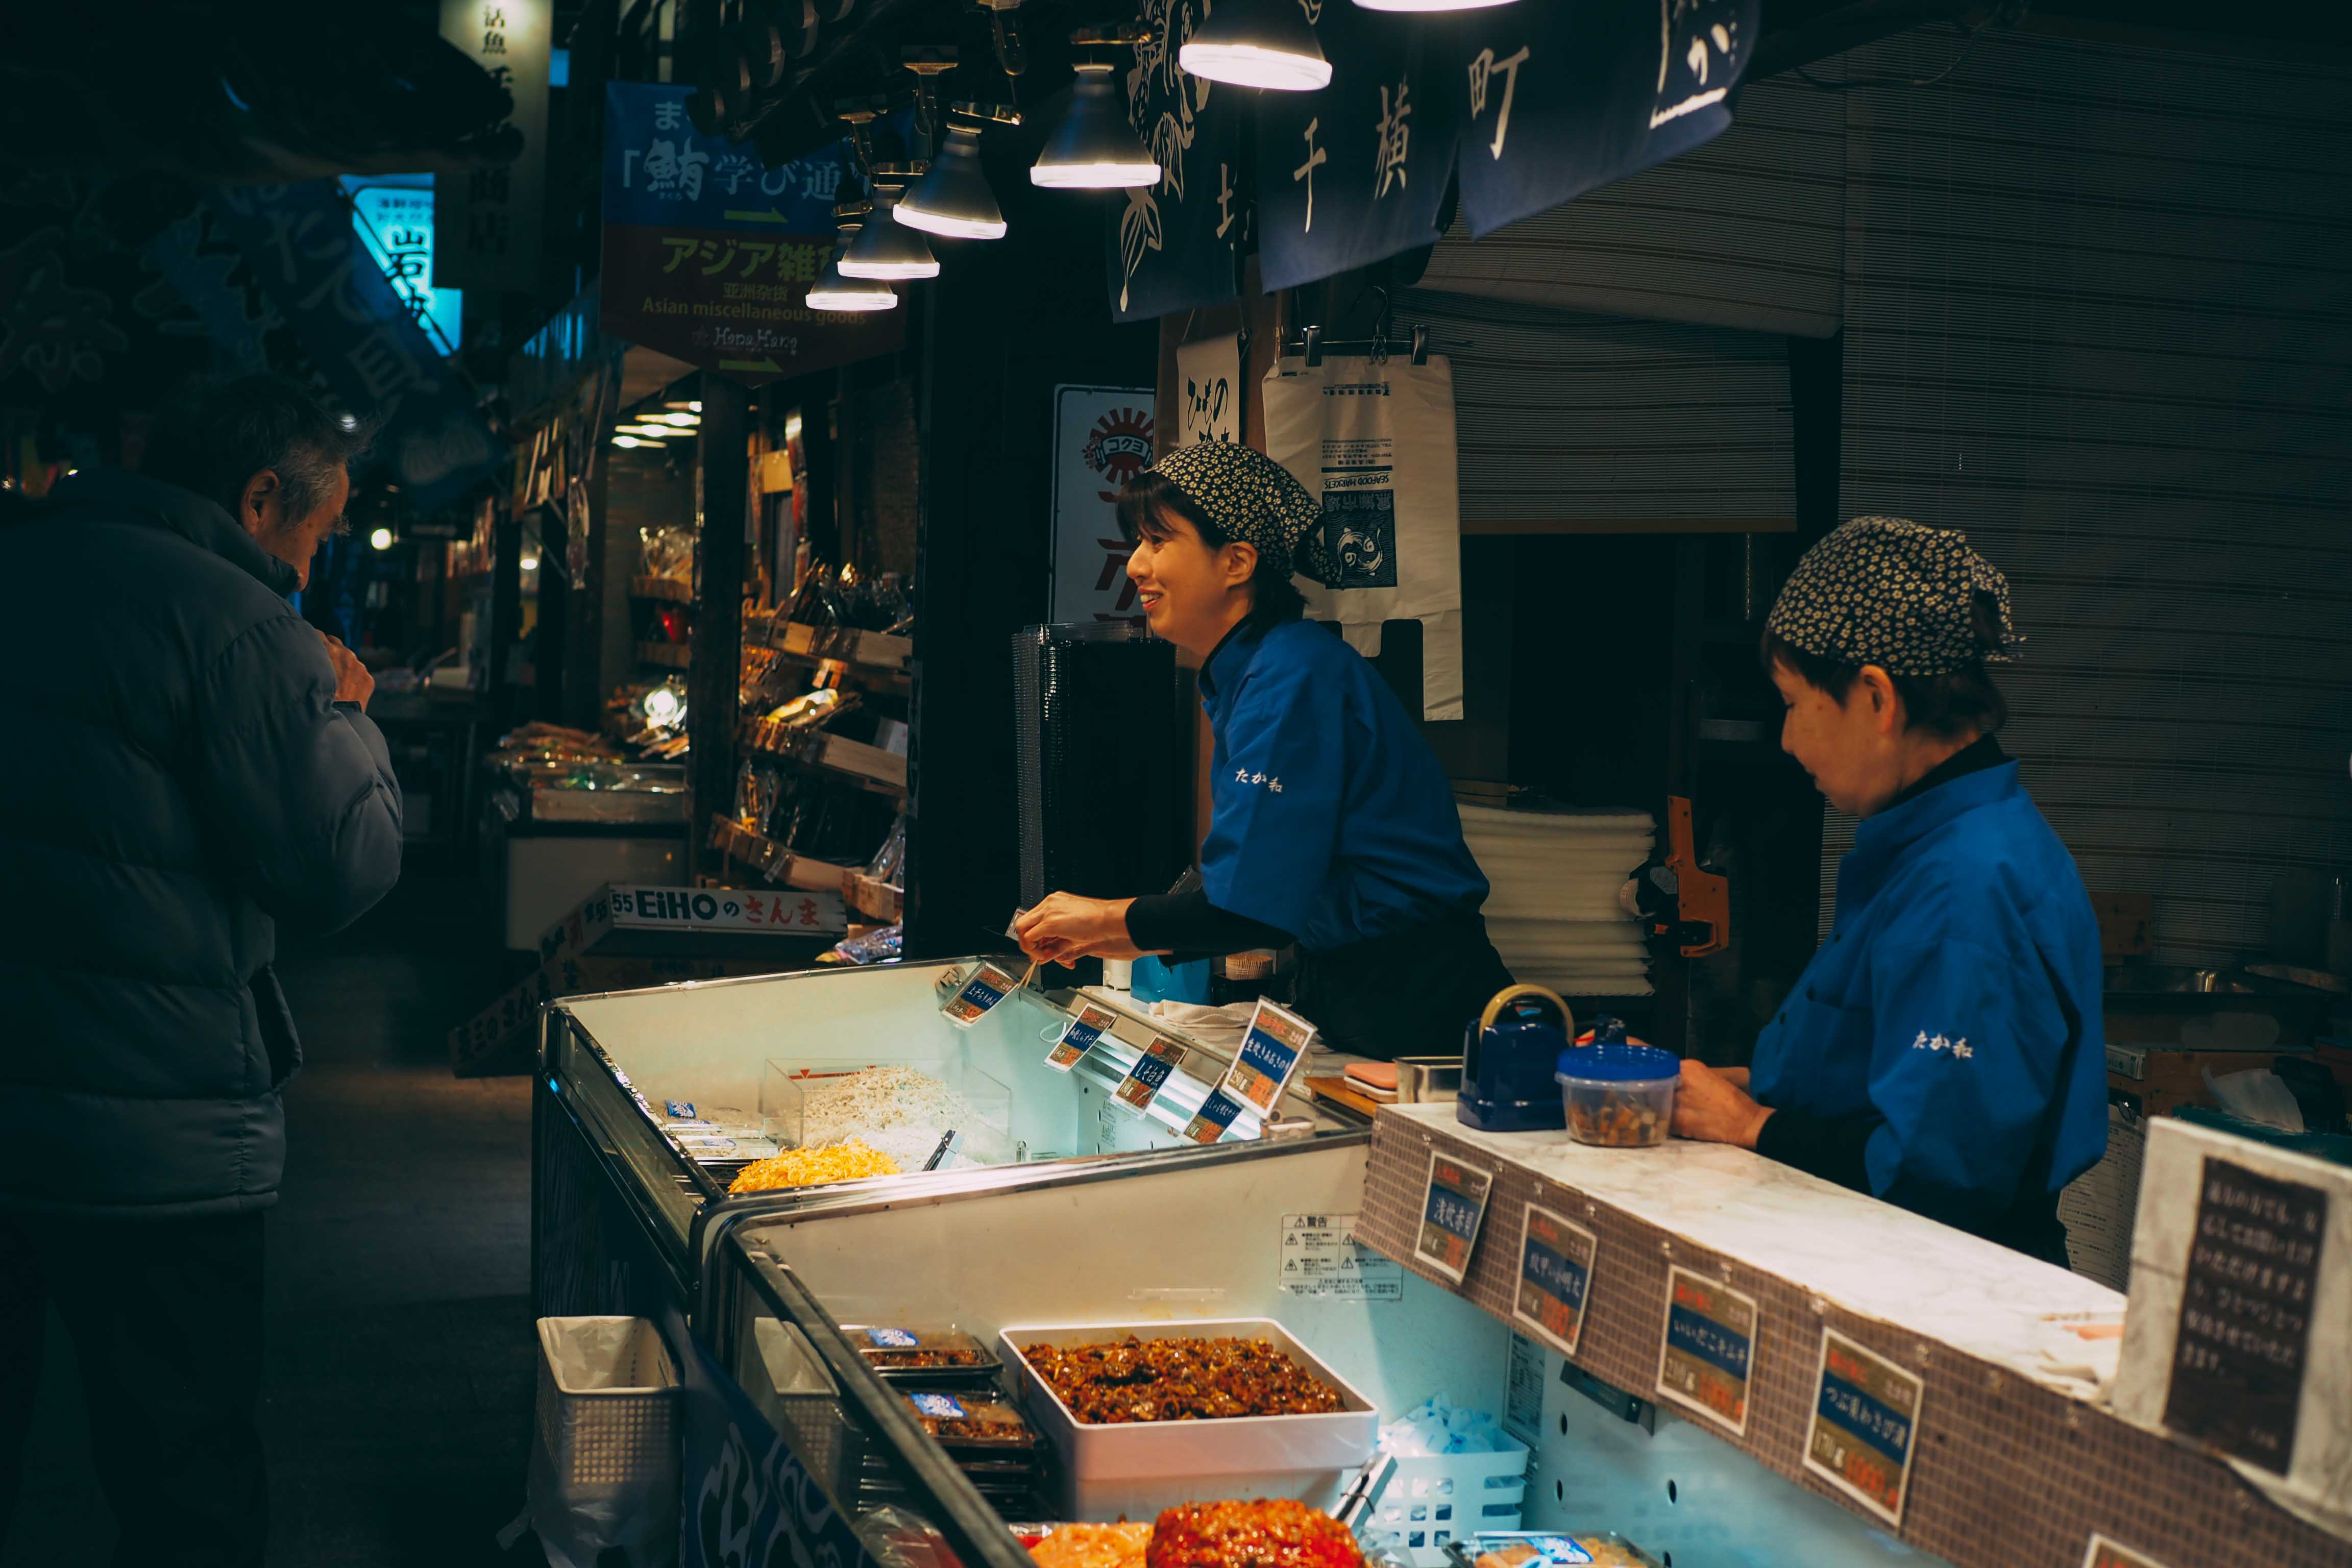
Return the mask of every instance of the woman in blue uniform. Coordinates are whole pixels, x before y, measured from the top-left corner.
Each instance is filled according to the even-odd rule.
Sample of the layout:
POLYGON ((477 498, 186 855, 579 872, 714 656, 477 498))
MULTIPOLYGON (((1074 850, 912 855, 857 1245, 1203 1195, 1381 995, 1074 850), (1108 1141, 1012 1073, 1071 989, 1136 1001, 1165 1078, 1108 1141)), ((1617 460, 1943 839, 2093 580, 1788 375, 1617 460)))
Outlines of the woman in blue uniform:
POLYGON ((1464 1025, 1512 980, 1487 938, 1479 911, 1489 888, 1464 841, 1448 779, 1403 708, 1377 672, 1336 635, 1306 620, 1292 573, 1328 577, 1316 501, 1283 467, 1238 444, 1202 444, 1170 454, 1129 483, 1119 498, 1120 526, 1134 547, 1128 567, 1152 631, 1200 662, 1202 701, 1213 732, 1212 824, 1201 847, 1199 887, 1189 891, 1104 900, 1057 892, 1037 903, 1015 929, 1027 955, 1050 963, 1164 952, 1188 957, 1299 946, 1297 1006, 1334 1048, 1378 1058, 1457 1049, 1464 1025))
POLYGON ((2058 1192, 2104 1154, 2106 1121, 2099 932, 2078 871, 1992 737, 2007 711, 1985 668, 2014 642, 2006 580, 1957 533, 1893 518, 1859 518, 1832 532, 1804 557, 1769 616, 1762 654, 1786 704, 1782 742, 1832 804, 1864 819, 1840 868, 1833 929, 1773 1022, 1759 1037, 1752 1072, 1685 1062, 1674 1130, 1685 1137, 1734 1143, 2061 1266, 2067 1264, 2058 1192))

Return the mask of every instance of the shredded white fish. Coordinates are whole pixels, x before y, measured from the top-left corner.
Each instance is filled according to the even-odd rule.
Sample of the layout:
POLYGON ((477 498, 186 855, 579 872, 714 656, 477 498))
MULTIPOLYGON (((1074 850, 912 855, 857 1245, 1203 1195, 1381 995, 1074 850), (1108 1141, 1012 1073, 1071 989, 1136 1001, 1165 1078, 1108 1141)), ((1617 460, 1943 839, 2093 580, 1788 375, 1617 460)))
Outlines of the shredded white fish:
POLYGON ((795 1079, 805 1097, 802 1144, 814 1148, 857 1138, 911 1169, 919 1168, 947 1131, 977 1131, 979 1119, 967 1099, 939 1080, 904 1065, 868 1068, 842 1077, 795 1079))

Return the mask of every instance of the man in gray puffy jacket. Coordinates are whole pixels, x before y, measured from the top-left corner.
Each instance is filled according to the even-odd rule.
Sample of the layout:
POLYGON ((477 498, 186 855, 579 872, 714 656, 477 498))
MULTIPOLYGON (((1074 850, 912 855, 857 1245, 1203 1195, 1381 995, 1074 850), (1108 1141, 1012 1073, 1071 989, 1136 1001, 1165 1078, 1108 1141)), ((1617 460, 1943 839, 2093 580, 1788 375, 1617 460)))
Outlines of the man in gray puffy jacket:
POLYGON ((341 524, 358 437, 298 385, 268 376, 216 385, 156 423, 142 473, 85 471, 6 525, 0 662, 0 880, 16 917, 0 962, 0 1536, 7 1530, 47 1304, 54 1304, 75 1342, 100 1473, 121 1531, 117 1563, 259 1563, 265 1532, 265 1477, 255 1415, 261 1370, 262 1213, 276 1198, 285 1153, 281 1091, 300 1059, 292 1023, 271 967, 278 921, 326 932, 353 921, 390 890, 401 870, 401 800, 383 737, 364 712, 373 682, 353 654, 296 616, 289 604, 324 537, 341 524))

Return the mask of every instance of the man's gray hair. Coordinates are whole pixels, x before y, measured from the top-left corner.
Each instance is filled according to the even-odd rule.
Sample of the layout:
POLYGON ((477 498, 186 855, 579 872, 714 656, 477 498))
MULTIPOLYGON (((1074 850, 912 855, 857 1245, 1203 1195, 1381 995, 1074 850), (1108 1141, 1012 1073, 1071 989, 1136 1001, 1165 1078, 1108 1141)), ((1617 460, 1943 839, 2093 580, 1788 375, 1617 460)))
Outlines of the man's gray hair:
POLYGON ((188 489, 218 503, 236 519, 246 489, 255 475, 266 470, 278 477, 289 525, 307 518, 331 493, 334 475, 363 458, 373 433, 370 424, 333 411, 302 385, 277 374, 252 374, 230 380, 205 380, 191 384, 159 415, 149 434, 141 470, 149 477, 188 489))

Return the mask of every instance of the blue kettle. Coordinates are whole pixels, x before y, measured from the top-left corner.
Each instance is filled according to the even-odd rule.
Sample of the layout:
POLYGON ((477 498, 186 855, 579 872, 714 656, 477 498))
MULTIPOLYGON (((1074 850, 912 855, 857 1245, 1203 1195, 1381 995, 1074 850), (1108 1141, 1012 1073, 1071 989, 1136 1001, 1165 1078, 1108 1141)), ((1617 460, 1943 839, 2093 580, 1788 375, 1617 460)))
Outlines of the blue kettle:
POLYGON ((1477 1130, 1499 1132, 1563 1130, 1565 1126, 1564 1101, 1554 1078, 1558 1058, 1574 1034, 1574 1020, 1567 1005, 1553 992, 1538 984, 1517 984, 1496 994, 1478 1019, 1465 1026, 1462 1086, 1457 1100, 1458 1121, 1477 1130), (1551 1018, 1547 1022, 1543 1004, 1548 1004, 1551 1018))

